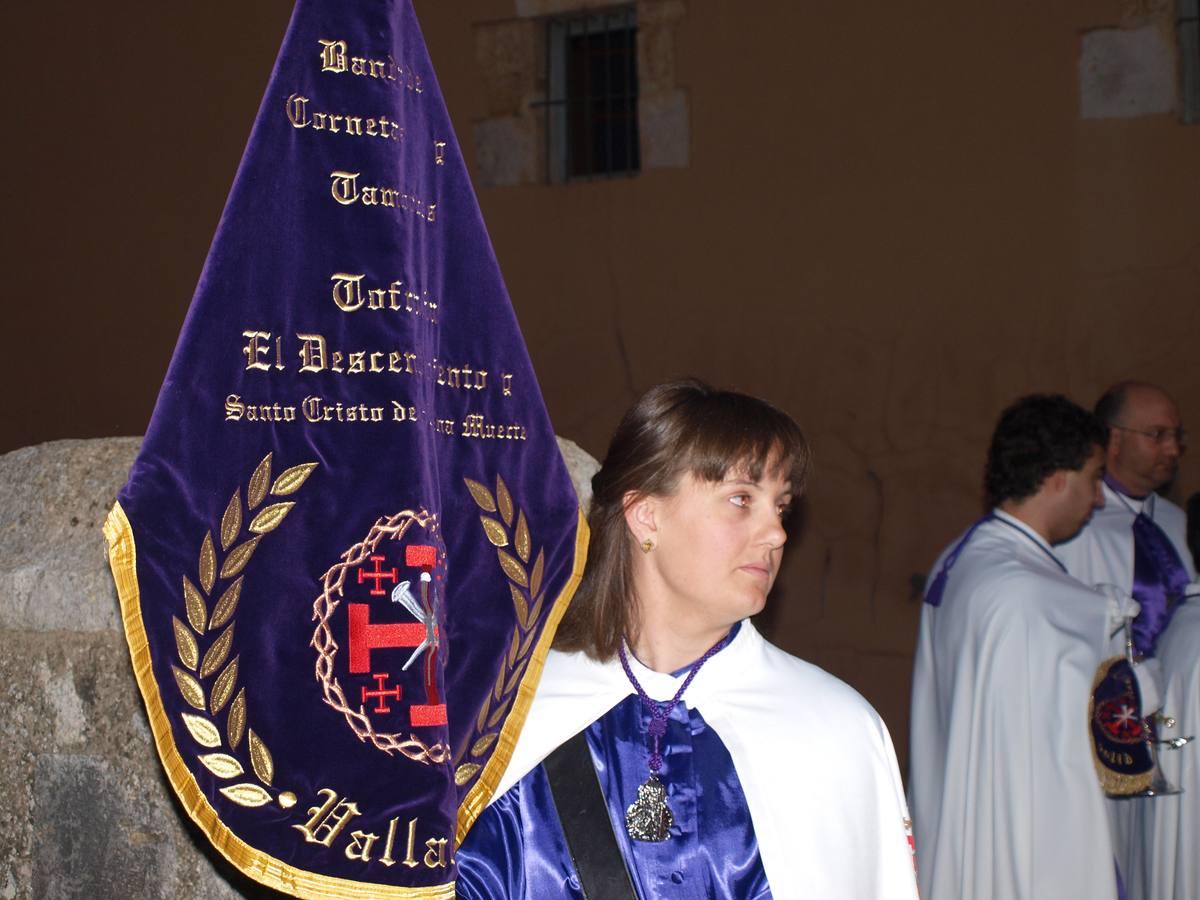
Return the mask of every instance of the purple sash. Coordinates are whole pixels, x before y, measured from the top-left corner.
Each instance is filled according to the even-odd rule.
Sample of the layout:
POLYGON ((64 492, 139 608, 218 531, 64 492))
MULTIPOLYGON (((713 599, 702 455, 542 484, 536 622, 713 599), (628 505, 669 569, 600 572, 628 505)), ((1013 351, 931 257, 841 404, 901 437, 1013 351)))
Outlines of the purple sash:
POLYGON ((1178 601, 1183 598, 1190 579, 1179 555, 1162 529, 1143 512, 1135 517, 1132 527, 1134 542, 1134 579, 1132 593, 1142 609, 1132 624, 1132 638, 1135 650, 1141 655, 1152 656, 1159 636, 1167 626, 1178 601))
MULTIPOLYGON (((1131 592, 1142 608, 1130 627, 1134 650, 1140 655, 1152 656, 1159 636, 1167 626, 1177 602, 1183 599, 1190 579, 1176 549, 1162 529, 1145 512, 1143 506, 1143 511, 1136 513, 1132 526, 1134 558, 1134 574, 1131 592)), ((1148 499, 1134 497, 1111 474, 1105 474, 1104 481, 1118 496, 1130 511, 1134 511, 1127 499, 1142 501, 1148 499)))

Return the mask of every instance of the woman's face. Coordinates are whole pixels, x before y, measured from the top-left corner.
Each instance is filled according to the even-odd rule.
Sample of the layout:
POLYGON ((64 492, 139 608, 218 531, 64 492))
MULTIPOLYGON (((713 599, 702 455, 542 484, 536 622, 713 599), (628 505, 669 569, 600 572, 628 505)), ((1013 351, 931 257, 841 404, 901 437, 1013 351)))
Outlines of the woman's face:
POLYGON ((641 601, 662 603, 661 611, 684 619, 679 626, 721 629, 761 610, 777 574, 786 537, 781 519, 792 499, 791 486, 783 474, 764 472, 756 482, 743 468, 729 472, 721 482, 712 483, 686 475, 673 495, 650 498, 653 533, 646 534, 656 545, 644 558, 636 586, 641 601))

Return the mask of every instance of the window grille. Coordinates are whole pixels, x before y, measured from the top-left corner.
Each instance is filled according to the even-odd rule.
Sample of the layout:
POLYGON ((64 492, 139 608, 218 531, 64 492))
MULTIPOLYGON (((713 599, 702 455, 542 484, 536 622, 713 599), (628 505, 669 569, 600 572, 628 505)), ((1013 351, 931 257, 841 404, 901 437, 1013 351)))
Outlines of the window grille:
POLYGON ((546 21, 546 82, 545 119, 547 178, 550 182, 634 174, 640 169, 638 122, 637 26, 634 6, 626 6, 546 21))
POLYGON ((1200 124, 1200 0, 1180 0, 1178 7, 1178 18, 1177 27, 1179 36, 1182 80, 1182 119, 1185 124, 1200 124))

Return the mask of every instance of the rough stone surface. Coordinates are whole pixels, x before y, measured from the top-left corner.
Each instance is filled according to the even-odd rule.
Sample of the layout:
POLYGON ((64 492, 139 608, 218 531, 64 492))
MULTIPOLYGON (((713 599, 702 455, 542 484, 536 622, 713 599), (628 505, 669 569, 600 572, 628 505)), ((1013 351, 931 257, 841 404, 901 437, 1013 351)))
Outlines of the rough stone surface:
POLYGON ((37 819, 34 831, 33 886, 35 897, 98 896, 154 896, 161 885, 171 882, 177 856, 159 852, 170 826, 170 811, 138 788, 135 770, 129 763, 90 755, 41 755, 35 767, 33 790, 37 819))
MULTIPOLYGON (((484 187, 506 187, 536 183, 545 176, 546 116, 537 103, 546 97, 544 29, 540 17, 579 13, 606 5, 588 0, 517 0, 515 19, 477 23, 474 30, 476 60, 485 98, 486 116, 473 124, 478 181, 484 187)), ((639 0, 637 4, 638 37, 639 131, 642 169, 687 167, 690 162, 690 125, 688 92, 678 85, 674 34, 687 9, 681 0, 639 0)), ((553 181, 563 177, 551 163, 553 181)), ((552 132, 551 144, 561 139, 552 132)), ((560 154, 551 149, 552 159, 560 154)))
POLYGON ((178 812, 163 779, 129 661, 100 528, 141 442, 134 437, 102 440, 62 441, 18 450, 0 457, 0 641, 5 649, 0 660, 0 788, 0 899, 17 900, 28 898, 235 897, 255 888, 196 842, 191 827, 178 812))
POLYGON ((676 88, 675 28, 686 12, 682 3, 677 0, 643 0, 637 6, 638 30, 638 78, 640 95, 654 94, 670 92, 676 88))
MULTIPOLYGON (((165 781, 131 669, 100 528, 141 442, 137 438, 53 442, 0 455, 0 662, 0 797, 0 900, 43 898, 209 898, 278 896, 241 875, 215 853, 182 812, 165 781)), ((599 464, 572 442, 560 439, 560 447, 581 498, 590 499, 590 478, 599 464)))
POLYGON ((672 92, 640 97, 639 102, 642 164, 644 169, 663 168, 682 168, 688 166, 690 155, 690 132, 687 93, 681 89, 672 92))
POLYGON ((509 186, 538 182, 543 166, 540 148, 544 142, 543 111, 533 106, 533 101, 544 95, 541 29, 532 19, 516 19, 478 24, 474 31, 476 60, 486 98, 487 117, 475 123, 472 130, 475 145, 478 183, 483 186, 509 186))
POLYGON ((537 157, 536 140, 536 124, 526 116, 503 116, 489 119, 476 123, 473 130, 476 149, 476 160, 481 184, 489 186, 509 186, 533 182, 537 179, 536 162, 537 157))
POLYGON ((591 481, 593 475, 600 469, 600 463, 577 444, 568 439, 557 437, 559 449, 563 457, 581 505, 585 511, 589 508, 592 496, 591 481))
POLYGON ((689 101, 687 91, 679 86, 676 68, 675 38, 677 27, 687 11, 682 0, 642 0, 637 5, 638 28, 639 130, 641 146, 641 165, 644 170, 688 167, 690 163, 690 130, 689 101))
POLYGON ((515 5, 517 15, 524 18, 533 17, 539 17, 578 12, 586 9, 603 6, 608 4, 594 0, 516 0, 515 5))
POLYGON ((1134 29, 1100 29, 1083 34, 1079 68, 1080 78, 1081 115, 1086 119, 1131 117, 1167 113, 1175 109, 1177 101, 1177 84, 1175 56, 1171 41, 1159 26, 1150 24, 1134 29))
POLYGON ((507 20, 482 24, 474 29, 476 59, 481 72, 487 74, 483 82, 489 116, 502 116, 518 112, 527 107, 530 95, 536 92, 541 75, 541 29, 536 22, 525 20, 507 20))
POLYGON ((0 457, 0 556, 0 628, 30 630, 110 631, 119 627, 113 585, 104 562, 104 543, 100 529, 141 443, 139 438, 118 438, 98 441, 68 440, 17 450, 0 457), (90 598, 103 598, 105 602, 84 602, 90 598))

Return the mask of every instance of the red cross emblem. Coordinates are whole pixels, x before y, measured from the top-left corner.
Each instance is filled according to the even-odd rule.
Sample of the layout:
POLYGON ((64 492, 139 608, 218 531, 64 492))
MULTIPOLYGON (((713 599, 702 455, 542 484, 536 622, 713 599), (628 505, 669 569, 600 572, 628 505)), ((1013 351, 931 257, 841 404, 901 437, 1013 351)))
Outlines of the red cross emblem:
POLYGON ((371 672, 371 651, 398 648, 416 648, 426 639, 426 630, 422 623, 370 623, 370 605, 363 603, 349 603, 348 608, 349 634, 349 670, 353 675, 371 672))
POLYGON ((397 570, 393 567, 390 572, 382 569, 381 564, 387 559, 381 555, 373 555, 368 558, 376 565, 374 570, 359 569, 357 573, 357 580, 360 585, 369 580, 373 580, 373 587, 368 593, 372 596, 385 596, 387 592, 380 586, 382 581, 388 580, 395 584, 397 580, 397 570))
POLYGON ((371 711, 380 714, 385 714, 393 711, 385 703, 386 699, 390 697, 398 701, 402 698, 402 687, 398 685, 391 689, 386 689, 386 683, 390 676, 386 673, 378 673, 372 675, 377 684, 377 688, 369 691, 364 685, 361 689, 362 702, 366 704, 370 699, 377 699, 378 705, 371 711))
POLYGON ((1146 735, 1143 721, 1138 714, 1130 696, 1102 701, 1097 710, 1097 719, 1101 726, 1113 739, 1123 743, 1142 741, 1146 735))
POLYGON ((311 644, 317 651, 316 679, 323 689, 324 702, 343 716, 358 738, 389 754, 395 752, 433 766, 444 762, 449 752, 444 735, 435 733, 425 745, 408 728, 443 728, 448 724, 447 709, 440 695, 443 592, 444 549, 439 538, 437 518, 424 509, 408 509, 375 520, 365 538, 346 550, 322 578, 322 591, 313 604, 314 631, 311 644), (380 716, 388 716, 386 730, 371 723, 380 716), (339 668, 343 679, 349 674, 355 686, 339 682, 339 668), (412 693, 420 679, 424 696, 412 693))

